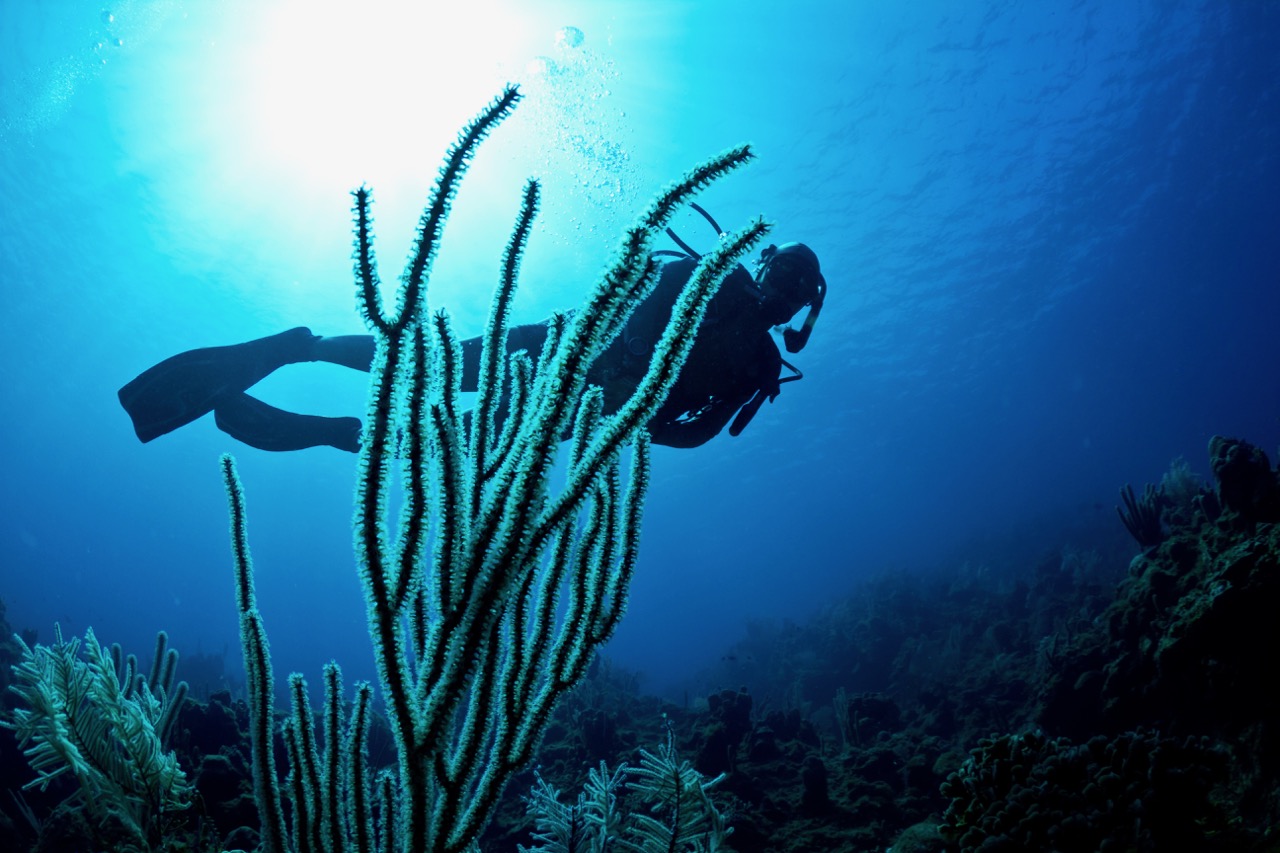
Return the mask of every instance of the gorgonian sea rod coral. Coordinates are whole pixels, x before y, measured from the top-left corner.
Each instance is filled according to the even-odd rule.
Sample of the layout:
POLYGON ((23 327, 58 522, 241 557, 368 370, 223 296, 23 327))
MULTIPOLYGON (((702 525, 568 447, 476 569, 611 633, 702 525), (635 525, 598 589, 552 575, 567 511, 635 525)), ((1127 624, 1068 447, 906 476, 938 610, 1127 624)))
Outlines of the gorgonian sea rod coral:
POLYGON ((622 615, 635 562, 649 465, 646 425, 673 386, 710 300, 725 277, 768 229, 760 220, 729 236, 702 259, 676 304, 642 381, 615 414, 603 416, 601 391, 587 384, 587 372, 653 287, 660 267, 650 255, 652 244, 680 205, 704 186, 753 158, 745 145, 700 164, 659 195, 624 237, 620 251, 579 311, 553 318, 545 346, 535 362, 522 352, 507 356, 508 317, 521 258, 538 205, 540 186, 530 180, 505 254, 483 344, 477 401, 469 413, 460 403, 461 347, 446 314, 427 312, 427 281, 457 186, 478 145, 512 111, 520 95, 510 87, 466 127, 450 149, 425 211, 392 311, 384 310, 372 244, 369 191, 355 192, 356 274, 361 312, 377 343, 358 473, 355 537, 379 679, 396 739, 397 770, 372 779, 363 747, 372 691, 361 685, 344 731, 341 680, 336 663, 325 669, 324 748, 315 742, 305 683, 292 675, 293 713, 286 732, 293 786, 280 791, 270 747, 273 679, 263 619, 257 608, 244 525, 244 499, 233 461, 224 456, 223 471, 230 498, 242 638, 253 706, 256 786, 265 850, 291 851, 323 838, 329 849, 463 851, 479 836, 509 778, 530 760, 560 696, 582 677, 594 649, 610 637, 622 615), (390 519, 389 494, 398 483, 403 498, 398 520, 390 519), (567 475, 557 489, 551 479, 559 458, 567 475), (621 458, 627 446, 632 460, 624 489, 621 458), (287 826, 281 802, 291 798, 295 820, 287 826))

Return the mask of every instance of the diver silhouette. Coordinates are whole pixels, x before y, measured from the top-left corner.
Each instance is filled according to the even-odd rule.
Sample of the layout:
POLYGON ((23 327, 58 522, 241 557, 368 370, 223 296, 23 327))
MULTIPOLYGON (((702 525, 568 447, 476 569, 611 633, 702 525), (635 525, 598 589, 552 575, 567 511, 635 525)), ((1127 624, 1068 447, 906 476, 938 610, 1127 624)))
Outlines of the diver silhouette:
MULTIPOLYGON (((788 353, 803 349, 824 302, 826 286, 816 254, 807 245, 792 242, 763 250, 754 276, 741 264, 727 277, 708 308, 688 358, 665 403, 647 425, 654 443, 680 448, 695 447, 713 438, 732 420, 730 435, 740 434, 764 401, 776 399, 782 383, 801 378, 800 372, 784 361, 769 331, 788 322, 806 305, 810 309, 801 327, 781 330, 788 353)), ((375 345, 371 335, 323 337, 301 326, 279 334, 234 345, 197 349, 178 354, 148 369, 119 390, 118 395, 141 442, 148 442, 213 411, 218 428, 245 444, 268 451, 287 451, 325 445, 357 453, 362 425, 357 417, 323 417, 283 411, 247 394, 248 389, 283 365, 319 361, 369 372, 375 345)), ((675 258, 663 262, 658 283, 590 371, 588 380, 604 389, 604 412, 612 413, 628 398, 643 376, 675 302, 696 265, 697 254, 672 234, 686 253, 660 252, 675 258)), ((539 353, 549 330, 545 323, 512 326, 506 349, 539 353)), ((462 390, 476 390, 482 338, 464 340, 462 390)))

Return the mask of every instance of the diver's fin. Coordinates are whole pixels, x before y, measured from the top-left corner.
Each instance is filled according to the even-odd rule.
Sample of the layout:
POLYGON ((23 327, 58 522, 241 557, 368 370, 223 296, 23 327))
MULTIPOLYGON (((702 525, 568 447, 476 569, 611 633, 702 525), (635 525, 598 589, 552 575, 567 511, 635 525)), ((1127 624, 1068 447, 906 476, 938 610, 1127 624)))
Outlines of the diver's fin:
POLYGON ((246 444, 266 451, 290 451, 319 446, 329 446, 354 453, 359 451, 361 422, 357 418, 349 417, 336 418, 297 414, 278 409, 242 392, 221 397, 214 410, 216 425, 227 434, 246 444))
POLYGON ((317 338, 306 327, 299 327, 279 334, 235 345, 197 349, 176 355, 147 370, 119 390, 118 398, 132 420, 137 437, 145 443, 187 424, 219 406, 222 398, 243 392, 283 365, 312 359, 311 349, 317 338))

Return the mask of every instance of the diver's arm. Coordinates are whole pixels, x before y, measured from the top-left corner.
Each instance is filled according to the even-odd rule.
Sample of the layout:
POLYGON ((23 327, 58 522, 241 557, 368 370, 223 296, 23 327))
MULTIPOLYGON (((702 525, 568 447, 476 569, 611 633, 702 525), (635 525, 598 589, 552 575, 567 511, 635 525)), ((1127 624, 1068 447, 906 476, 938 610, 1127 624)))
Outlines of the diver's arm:
POLYGON ((679 448, 693 448, 708 442, 722 431, 745 401, 716 398, 694 416, 685 419, 651 420, 649 425, 652 441, 656 444, 679 448))

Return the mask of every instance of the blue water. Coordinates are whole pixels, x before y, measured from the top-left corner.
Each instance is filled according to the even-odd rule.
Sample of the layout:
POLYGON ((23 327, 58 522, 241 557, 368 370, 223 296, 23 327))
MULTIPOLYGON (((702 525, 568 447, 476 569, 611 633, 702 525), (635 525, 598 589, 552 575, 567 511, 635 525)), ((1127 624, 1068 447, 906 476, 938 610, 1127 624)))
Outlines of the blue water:
MULTIPOLYGON (((304 324, 325 335, 363 332, 353 309, 349 190, 372 185, 383 280, 394 282, 442 151, 460 125, 510 78, 523 83, 527 101, 481 152, 463 186, 431 288, 463 334, 478 334, 525 175, 541 176, 546 204, 528 256, 516 320, 531 321, 578 302, 609 257, 619 233, 659 187, 708 154, 751 140, 760 159, 700 199, 729 228, 762 213, 777 224, 772 240, 804 240, 819 253, 831 292, 810 346, 794 360, 804 373, 737 438, 724 435, 698 450, 658 450, 631 609, 608 654, 663 686, 718 658, 752 619, 800 619, 879 572, 947 569, 968 544, 1018 529, 1047 549, 1068 544, 1066 531, 1114 525, 1118 487, 1156 481, 1178 455, 1206 476, 1205 444, 1215 432, 1248 439, 1272 453, 1280 437, 1280 4, 1266 2, 816 3, 723 2, 485 3, 437 16, 364 1, 341 13, 306 3, 140 3, 6 3, 0 33, 0 356, 4 379, 0 489, 0 593, 14 627, 96 633, 146 657, 159 628, 184 652, 224 653, 239 668, 226 509, 216 458, 234 451, 248 494, 251 544, 278 671, 318 672, 333 657, 354 677, 373 674, 349 532, 355 458, 328 448, 276 455, 237 445, 207 419, 142 446, 114 394, 140 370, 182 349, 241 341, 304 324)), ((256 390, 280 407, 332 416, 363 412, 364 376, 333 366, 282 369, 256 390)), ((679 232, 701 248, 715 238, 698 217, 681 216, 679 232)))

